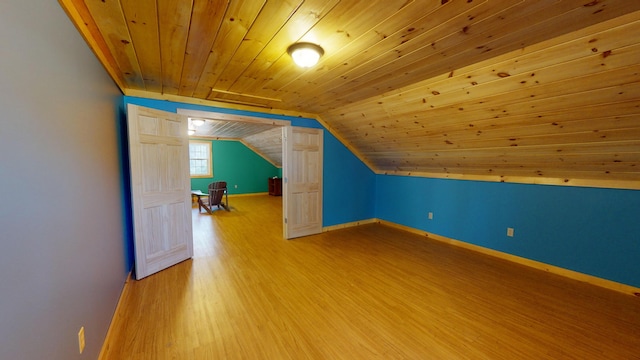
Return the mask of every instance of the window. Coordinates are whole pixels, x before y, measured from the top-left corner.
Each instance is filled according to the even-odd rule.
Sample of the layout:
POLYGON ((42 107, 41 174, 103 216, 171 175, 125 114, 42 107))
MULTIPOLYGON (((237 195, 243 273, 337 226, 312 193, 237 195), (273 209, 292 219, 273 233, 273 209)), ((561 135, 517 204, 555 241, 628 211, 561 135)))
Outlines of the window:
POLYGON ((190 140, 189 145, 190 169, 190 173, 191 177, 206 177, 208 178, 213 177, 212 166, 212 157, 211 142, 207 141, 194 141, 190 140))

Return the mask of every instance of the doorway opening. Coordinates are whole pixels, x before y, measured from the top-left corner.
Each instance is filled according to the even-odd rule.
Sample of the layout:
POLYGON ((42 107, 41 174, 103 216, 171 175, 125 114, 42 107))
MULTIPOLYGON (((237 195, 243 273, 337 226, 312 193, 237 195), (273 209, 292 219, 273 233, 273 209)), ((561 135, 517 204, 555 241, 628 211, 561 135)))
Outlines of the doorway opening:
POLYGON ((206 123, 212 123, 200 132, 210 131, 209 136, 215 139, 226 138, 257 139, 254 145, 250 145, 257 149, 264 146, 264 154, 270 153, 272 157, 281 163, 283 184, 282 198, 283 202, 282 220, 283 226, 283 237, 287 239, 315 234, 322 232, 323 192, 323 129, 293 127, 289 121, 222 113, 182 109, 178 109, 178 114, 195 119, 202 119, 206 123))

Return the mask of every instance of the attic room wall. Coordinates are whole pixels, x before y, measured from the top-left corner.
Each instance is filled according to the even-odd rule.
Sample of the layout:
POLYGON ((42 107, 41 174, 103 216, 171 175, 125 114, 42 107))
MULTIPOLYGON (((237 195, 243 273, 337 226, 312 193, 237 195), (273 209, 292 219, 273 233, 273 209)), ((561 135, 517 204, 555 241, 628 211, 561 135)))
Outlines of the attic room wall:
POLYGON ((3 0, 0 13, 1 74, 0 89, 0 106, 3 110, 0 131, 0 236, 0 290, 0 359, 56 359, 97 358, 127 274, 123 237, 122 186, 117 119, 117 107, 122 95, 76 30, 56 1, 3 0), (84 354, 79 355, 77 334, 81 326, 85 326, 86 346, 84 354))
POLYGON ((213 166, 213 178, 191 178, 192 189, 198 189, 204 192, 208 192, 208 185, 214 181, 226 181, 229 195, 238 194, 268 193, 268 178, 281 175, 276 167, 239 141, 227 140, 215 140, 192 138, 193 140, 208 141, 212 142, 213 166))
POLYGON ((454 180, 399 176, 377 175, 376 216, 381 219, 491 249, 628 285, 640 287, 640 267, 636 264, 640 258, 640 191, 612 189, 454 180), (508 227, 514 228, 514 237, 506 237, 508 227), (433 220, 428 219, 428 212, 433 212, 433 220))
MULTIPOLYGON (((324 227, 371 219, 374 215, 375 174, 325 128, 324 134, 323 199, 323 223, 324 227)), ((314 119, 228 109, 168 101, 125 96, 123 102, 133 104, 170 112, 177 112, 177 108, 252 116, 290 121, 293 126, 316 128, 324 128, 314 119)))

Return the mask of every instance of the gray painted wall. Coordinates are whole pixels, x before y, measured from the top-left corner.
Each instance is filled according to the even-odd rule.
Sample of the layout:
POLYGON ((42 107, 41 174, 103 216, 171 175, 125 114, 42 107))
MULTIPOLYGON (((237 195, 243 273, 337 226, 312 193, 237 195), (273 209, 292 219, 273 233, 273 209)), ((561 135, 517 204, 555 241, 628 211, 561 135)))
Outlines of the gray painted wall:
POLYGON ((56 1, 46 0, 3 0, 0 4, 0 330, 0 359, 93 359, 97 358, 126 277, 127 267, 125 262, 121 167, 119 148, 117 107, 123 97, 56 1), (79 355, 77 333, 81 326, 85 327, 87 344, 84 355, 79 355))

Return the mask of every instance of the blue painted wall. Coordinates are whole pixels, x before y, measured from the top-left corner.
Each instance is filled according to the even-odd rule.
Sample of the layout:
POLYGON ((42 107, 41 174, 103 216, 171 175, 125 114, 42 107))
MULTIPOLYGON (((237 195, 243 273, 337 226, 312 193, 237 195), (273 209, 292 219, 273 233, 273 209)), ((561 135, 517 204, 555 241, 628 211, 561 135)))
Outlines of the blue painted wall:
POLYGON ((325 226, 337 225, 362 220, 375 218, 375 174, 338 140, 326 130, 324 136, 324 166, 323 170, 324 184, 324 198, 323 217, 325 226))
MULTIPOLYGON (((369 219, 375 217, 374 207, 375 181, 375 174, 329 132, 325 128, 324 135, 324 162, 323 171, 324 175, 323 192, 323 226, 329 226, 369 219)), ((272 114, 259 113, 174 102, 125 96, 124 101, 125 107, 128 103, 176 113, 178 108, 205 111, 214 111, 231 114, 257 116, 290 121, 293 126, 323 129, 322 125, 313 119, 272 114)))
POLYGON ((131 178, 130 163, 128 141, 128 128, 126 108, 126 104, 121 101, 118 113, 118 124, 119 142, 118 144, 120 153, 121 171, 121 178, 123 189, 122 194, 123 211, 122 209, 123 222, 125 226, 123 237, 124 244, 123 244, 127 273, 132 272, 135 260, 134 238, 133 217, 133 207, 131 196, 131 178))
POLYGON ((262 157, 246 146, 242 142, 229 140, 213 140, 192 138, 195 140, 204 141, 210 141, 212 144, 213 168, 213 177, 207 178, 191 178, 191 189, 197 189, 207 193, 209 183, 216 181, 227 181, 228 194, 240 194, 263 193, 268 192, 268 179, 277 176, 281 175, 281 171, 262 157))
POLYGON ((458 240, 606 279, 640 287, 640 191, 560 186, 535 185, 378 175, 376 182, 376 214, 378 218, 458 240), (507 227, 515 228, 515 236, 511 238, 506 236, 507 227), (428 212, 433 212, 434 220, 428 220, 428 212))

